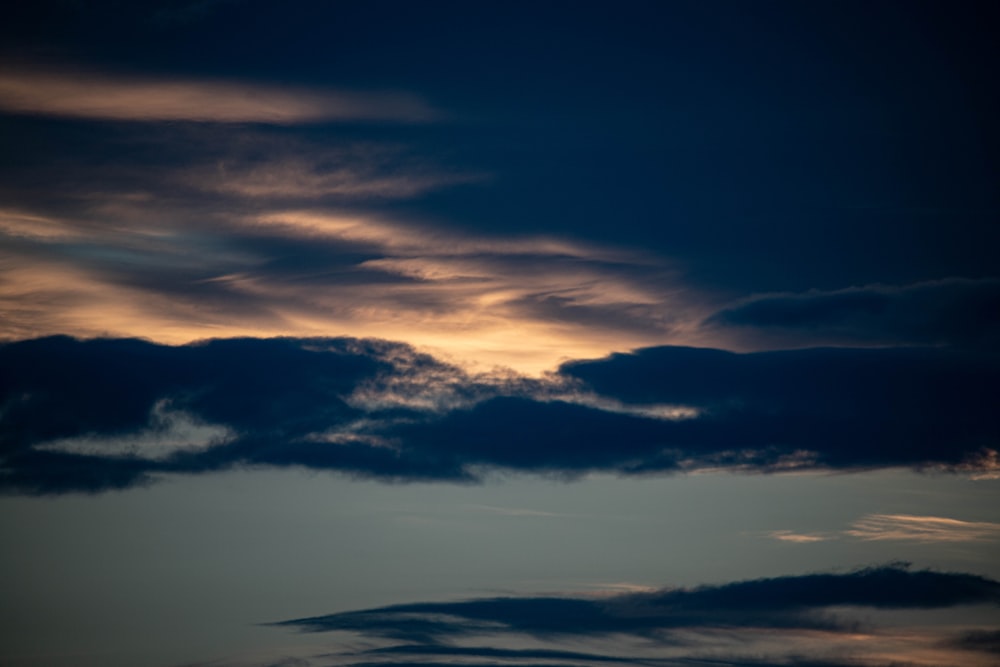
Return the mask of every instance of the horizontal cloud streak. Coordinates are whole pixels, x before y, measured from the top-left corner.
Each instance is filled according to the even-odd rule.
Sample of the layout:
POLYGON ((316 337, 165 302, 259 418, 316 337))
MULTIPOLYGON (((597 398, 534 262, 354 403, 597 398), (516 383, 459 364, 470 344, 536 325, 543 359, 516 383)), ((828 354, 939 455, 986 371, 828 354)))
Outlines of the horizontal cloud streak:
POLYGON ((852 524, 850 529, 845 531, 846 535, 865 540, 902 540, 924 542, 962 542, 1000 539, 1000 524, 991 522, 974 522, 934 516, 919 516, 892 514, 874 514, 862 518, 852 524))
POLYGON ((838 531, 805 533, 789 530, 768 531, 767 536, 779 541, 803 544, 845 538, 868 541, 907 541, 925 543, 946 543, 1000 540, 1000 523, 962 520, 935 516, 919 516, 903 514, 868 514, 851 523, 849 528, 838 531))
POLYGON ((351 665, 371 665, 370 659, 389 658, 384 664, 407 664, 431 656, 471 663, 477 659, 490 658, 522 664, 531 659, 571 660, 575 662, 618 662, 624 654, 635 664, 683 665, 690 664, 751 665, 889 664, 888 655, 899 659, 939 655, 942 664, 959 659, 962 664, 975 664, 940 646, 989 651, 994 639, 988 635, 968 634, 956 639, 934 632, 904 642, 871 626, 871 611, 947 609, 967 605, 1000 606, 1000 582, 970 574, 909 569, 906 565, 891 564, 835 574, 824 573, 741 581, 726 584, 622 594, 597 598, 568 595, 484 598, 449 602, 404 604, 284 621, 274 624, 310 632, 346 632, 369 641, 403 642, 343 656, 351 665), (514 637, 557 648, 556 640, 586 640, 606 650, 591 654, 544 648, 516 650, 496 648, 514 637))
POLYGON ((707 320, 709 327, 738 327, 744 335, 788 343, 797 337, 812 344, 857 343, 906 344, 993 344, 1000 336, 1000 281, 992 278, 982 279, 952 278, 900 286, 875 285, 830 291, 816 290, 802 293, 759 295, 722 310, 707 320))
POLYGON ((400 639, 430 639, 484 632, 515 632, 543 636, 627 633, 649 637, 659 630, 717 627, 792 628, 847 632, 855 630, 857 624, 813 611, 845 606, 881 609, 930 609, 979 604, 1000 605, 1000 582, 971 574, 913 571, 895 564, 840 574, 815 574, 744 581, 689 589, 665 589, 650 593, 627 593, 595 600, 575 597, 526 597, 490 598, 453 602, 404 604, 368 610, 283 621, 278 624, 313 632, 348 630, 400 639))
POLYGON ((0 76, 0 111, 10 113, 121 121, 178 121, 291 124, 342 121, 427 122, 441 115, 417 96, 392 92, 346 92, 219 80, 188 80, 115 75, 82 71, 22 70, 7 68, 0 76))
POLYGON ((814 533, 801 533, 789 530, 775 530, 767 534, 775 540, 786 542, 804 544, 825 541, 831 539, 830 535, 814 533))
POLYGON ((154 404, 147 427, 133 433, 114 436, 88 434, 39 443, 33 447, 37 450, 108 458, 129 457, 153 460, 165 460, 180 452, 199 451, 222 445, 235 439, 235 435, 227 428, 202 422, 181 411, 170 410, 169 401, 161 400, 154 404))
POLYGON ((945 642, 945 645, 974 651, 978 651, 996 655, 1000 655, 1000 630, 991 631, 983 630, 978 630, 969 632, 945 642))
MULTIPOLYGON (((233 339, 173 347, 132 340, 75 341, 64 337, 0 345, 0 488, 29 493, 92 491, 146 482, 157 474, 205 472, 239 465, 300 466, 380 479, 475 481, 495 470, 575 477, 597 471, 625 474, 666 474, 711 469, 757 472, 858 469, 901 466, 994 474, 1000 433, 990 391, 1000 377, 996 360, 941 350, 821 350, 744 354, 686 348, 657 348, 565 365, 561 372, 538 380, 509 373, 471 374, 399 343, 352 339, 233 339)), ((906 517, 872 517, 853 529, 899 534, 906 517)), ((939 519, 934 535, 985 534, 983 525, 969 524, 949 534, 939 519)), ((930 519, 910 529, 931 537, 930 519)), ((777 533, 779 539, 804 541, 798 533, 777 533)))

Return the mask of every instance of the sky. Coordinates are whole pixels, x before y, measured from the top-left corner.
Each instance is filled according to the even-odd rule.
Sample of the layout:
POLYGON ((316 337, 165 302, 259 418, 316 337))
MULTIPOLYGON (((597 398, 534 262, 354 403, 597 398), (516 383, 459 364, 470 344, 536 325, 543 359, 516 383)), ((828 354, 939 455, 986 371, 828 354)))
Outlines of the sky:
POLYGON ((0 26, 0 526, 0 663, 14 667, 443 667, 697 667, 987 667, 1000 664, 1000 194, 1000 95, 995 94, 1000 15, 993 3, 912 1, 326 2, 40 0, 7 8, 0 26))

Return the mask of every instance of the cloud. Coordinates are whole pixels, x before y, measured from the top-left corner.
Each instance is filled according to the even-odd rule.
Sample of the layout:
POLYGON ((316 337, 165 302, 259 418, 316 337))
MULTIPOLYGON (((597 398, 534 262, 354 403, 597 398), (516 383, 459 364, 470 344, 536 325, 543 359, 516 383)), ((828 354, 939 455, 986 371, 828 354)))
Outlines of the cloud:
POLYGON ((780 541, 795 543, 808 543, 838 539, 845 537, 868 541, 912 541, 926 543, 940 543, 986 541, 1000 539, 1000 524, 992 522, 975 522, 943 517, 899 514, 869 514, 851 523, 849 528, 841 531, 802 533, 790 530, 777 530, 768 532, 767 536, 780 541))
POLYGON ((0 486, 9 490, 44 493, 98 490, 148 482, 151 473, 173 470, 204 471, 239 463, 248 441, 292 439, 361 414, 342 399, 363 379, 373 377, 390 365, 378 358, 392 345, 330 339, 318 343, 314 352, 306 341, 260 340, 232 340, 171 348, 134 340, 99 340, 83 343, 66 338, 49 338, 0 347, 0 365, 5 371, 0 387, 0 457, 0 486))
POLYGON ((321 211, 247 212, 215 210, 178 211, 176 217, 150 218, 148 201, 119 201, 82 216, 39 215, 13 209, 0 216, 1 243, 17 252, 0 265, 0 299, 8 314, 0 333, 6 339, 56 334, 136 336, 173 344, 209 337, 249 335, 323 335, 331 331, 399 339, 448 354, 459 360, 541 373, 567 357, 602 355, 615 344, 644 345, 674 331, 688 305, 658 282, 665 269, 642 254, 549 237, 504 238, 391 220, 372 213, 321 211))
POLYGON ((416 95, 396 92, 347 92, 222 80, 173 79, 119 75, 84 71, 32 70, 7 67, 0 76, 0 111, 8 113, 119 121, 182 121, 236 123, 267 123, 285 125, 305 123, 359 121, 396 122, 426 122, 440 117, 439 113, 416 95))
MULTIPOLYGON (((434 644, 430 645, 412 645, 393 646, 371 649, 359 655, 361 657, 393 656, 451 658, 489 658, 520 661, 530 659, 550 661, 555 660, 568 660, 577 663, 581 661, 603 663, 611 662, 635 664, 634 659, 575 651, 544 649, 509 649, 489 647, 465 647, 434 644)), ((420 664, 425 664, 422 659, 420 664)))
POLYGON ((505 366, 532 373, 547 372, 566 359, 599 356, 616 349, 694 340, 696 325, 710 309, 702 296, 678 288, 679 276, 669 261, 645 251, 544 233, 506 234, 475 229, 474 222, 434 211, 439 201, 465 200, 470 189, 499 191, 491 170, 463 165, 458 153, 420 134, 373 126, 330 127, 179 123, 39 123, 29 118, 7 118, 24 132, 12 132, 14 163, 0 167, 0 308, 6 316, 0 324, 0 339, 13 340, 49 335, 141 337, 172 345, 210 337, 348 335, 403 340, 470 365, 505 366), (59 127, 58 139, 43 128, 59 127))
MULTIPOLYGON (((212 471, 239 465, 298 466, 384 480, 478 481, 498 470, 573 478, 591 472, 666 474, 712 469, 754 472, 860 469, 903 466, 984 474, 996 474, 997 423, 989 392, 1000 374, 995 361, 946 350, 802 350, 793 352, 740 354, 687 348, 657 348, 565 365, 560 373, 534 379, 509 372, 473 374, 397 342, 343 338, 224 339, 173 347, 135 340, 105 339, 82 341, 57 337, 0 345, 0 488, 25 493, 92 491, 144 483, 162 474, 212 471)), ((987 538, 994 526, 936 517, 868 516, 851 528, 860 536, 932 539, 987 538)), ((818 536, 779 531, 771 536, 788 541, 812 540, 818 536)))
MULTIPOLYGON (((448 602, 419 602, 284 621, 273 624, 305 631, 350 633, 369 641, 385 641, 389 644, 350 657, 396 657, 384 664, 404 664, 424 656, 459 659, 502 658, 520 665, 526 659, 617 662, 626 654, 632 663, 672 665, 692 664, 755 665, 888 664, 894 651, 897 665, 908 657, 931 656, 936 642, 943 642, 940 633, 926 631, 922 639, 910 639, 910 651, 898 652, 898 638, 857 619, 859 612, 870 618, 873 611, 947 609, 968 605, 1000 605, 1000 582, 970 574, 909 569, 905 564, 890 564, 842 573, 823 573, 769 578, 687 588, 673 588, 592 598, 573 595, 483 598, 448 602), (604 648, 603 652, 571 655, 555 648, 560 641, 585 641, 604 648), (523 645, 533 643, 539 648, 519 650, 506 649, 515 638, 523 645)), ((945 654, 941 664, 956 655, 945 654)), ((351 664, 371 664, 363 660, 351 664)))
POLYGON ((1000 280, 992 278, 976 279, 951 278, 900 286, 874 285, 829 291, 814 290, 807 292, 756 295, 716 313, 705 322, 710 327, 738 327, 743 334, 762 341, 779 341, 786 344, 796 339, 809 341, 809 345, 845 343, 914 344, 993 344, 1000 338, 1000 280))
POLYGON ((896 514, 872 514, 855 521, 849 530, 844 531, 846 535, 865 540, 902 540, 924 542, 962 542, 1000 539, 1000 524, 991 522, 973 522, 934 516, 919 516, 896 514))
POLYGON ((828 535, 819 533, 801 533, 788 530, 776 530, 768 533, 768 536, 779 541, 804 544, 826 541, 832 538, 828 535))
MULTIPOLYGON (((789 464, 832 468, 896 465, 959 466, 996 448, 1000 430, 990 400, 992 379, 1000 369, 992 355, 933 349, 866 349, 832 348, 739 354, 718 350, 660 346, 592 361, 569 362, 562 367, 563 374, 583 382, 599 394, 632 404, 669 403, 688 405, 701 411, 701 418, 672 424, 674 443, 683 442, 682 451, 718 456, 726 465, 738 465, 742 455, 751 466, 780 463, 782 455, 789 464)), ((649 457, 640 468, 655 470, 658 464, 649 457)))
POLYGON ((356 200, 412 198, 444 187, 484 181, 485 176, 477 174, 443 173, 424 168, 404 170, 395 165, 376 162, 355 156, 338 156, 334 158, 295 157, 258 163, 248 162, 226 162, 184 175, 190 185, 202 189, 257 199, 335 198, 356 200))
POLYGON ((945 645, 968 650, 1000 655, 1000 630, 974 630, 950 639, 945 642, 945 645))

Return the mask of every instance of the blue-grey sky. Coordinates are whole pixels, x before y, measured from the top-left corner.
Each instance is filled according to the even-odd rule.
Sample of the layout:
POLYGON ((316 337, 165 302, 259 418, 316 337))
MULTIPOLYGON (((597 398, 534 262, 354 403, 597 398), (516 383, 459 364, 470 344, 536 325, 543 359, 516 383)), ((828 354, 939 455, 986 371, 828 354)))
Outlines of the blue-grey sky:
POLYGON ((997 11, 990 3, 898 2, 91 2, 44 0, 9 9, 0 28, 0 513, 5 535, 0 663, 15 665, 548 665, 591 664, 857 666, 994 664, 1000 647, 1000 479, 998 201, 997 11))

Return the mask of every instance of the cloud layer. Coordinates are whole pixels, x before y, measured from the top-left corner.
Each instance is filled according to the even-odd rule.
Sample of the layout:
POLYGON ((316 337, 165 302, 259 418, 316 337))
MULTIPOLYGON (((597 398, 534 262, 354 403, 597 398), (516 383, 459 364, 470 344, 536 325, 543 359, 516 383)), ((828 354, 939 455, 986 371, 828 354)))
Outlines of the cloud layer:
POLYGON ((663 347, 566 364, 559 373, 537 380, 510 373, 471 374, 399 343, 353 339, 230 339, 173 347, 134 340, 78 340, 56 337, 0 346, 3 465, 0 484, 9 491, 40 493, 101 490, 145 483, 159 473, 204 472, 240 465, 301 466, 387 480, 476 481, 496 470, 571 477, 599 471, 623 474, 668 474, 715 468, 752 472, 858 469, 905 466, 992 475, 997 473, 998 419, 990 396, 1000 372, 994 359, 937 349, 821 349, 776 353, 736 354, 717 350, 663 347))

